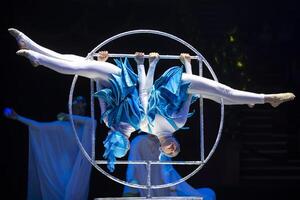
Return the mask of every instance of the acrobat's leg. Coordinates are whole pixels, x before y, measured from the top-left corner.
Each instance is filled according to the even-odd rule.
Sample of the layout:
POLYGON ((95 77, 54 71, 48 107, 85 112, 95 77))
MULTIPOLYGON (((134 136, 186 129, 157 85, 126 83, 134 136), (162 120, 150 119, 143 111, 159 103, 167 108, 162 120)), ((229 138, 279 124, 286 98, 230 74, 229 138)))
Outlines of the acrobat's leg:
MULTIPOLYGON (((202 95, 203 98, 208 99, 221 104, 221 98, 217 96, 207 95, 202 95)), ((224 106, 225 105, 236 105, 237 103, 238 102, 231 101, 228 99, 223 99, 224 106)), ((249 106, 251 105, 253 104, 249 104, 249 106)))
POLYGON ((144 89, 149 93, 153 85, 154 76, 157 64, 158 63, 160 58, 159 59, 159 54, 155 52, 151 52, 150 54, 149 52, 149 68, 147 74, 145 85, 145 88, 144 89))
POLYGON ((27 36, 23 33, 16 29, 12 28, 8 29, 8 30, 11 35, 15 37, 20 48, 21 49, 27 49, 32 50, 39 53, 44 55, 47 56, 68 61, 79 61, 85 59, 84 57, 74 55, 70 54, 61 54, 41 46, 33 41, 27 36))
POLYGON ((148 62, 149 60, 149 66, 148 71, 146 77, 141 81, 142 83, 140 86, 140 98, 141 98, 144 109, 145 112, 147 113, 148 102, 151 90, 153 85, 153 81, 155 72, 156 66, 159 60, 159 54, 155 52, 151 52, 150 54, 149 52, 149 57, 148 62))
POLYGON ((57 72, 62 74, 77 75, 97 80, 101 80, 102 85, 109 84, 108 78, 112 74, 121 74, 121 69, 114 65, 110 63, 106 62, 90 60, 85 60, 74 62, 64 60, 51 57, 35 52, 31 50, 18 50, 17 54, 25 57, 37 64, 42 65, 57 72))
POLYGON ((264 94, 260 94, 251 92, 237 90, 229 87, 225 85, 209 79, 202 77, 194 75, 184 73, 182 77, 182 81, 192 82, 188 92, 192 94, 202 94, 205 96, 210 97, 212 96, 221 97, 225 100, 231 104, 237 104, 235 105, 244 104, 260 104, 269 103, 275 107, 281 103, 287 101, 293 100, 295 98, 294 94, 290 93, 268 94, 269 95, 264 94))

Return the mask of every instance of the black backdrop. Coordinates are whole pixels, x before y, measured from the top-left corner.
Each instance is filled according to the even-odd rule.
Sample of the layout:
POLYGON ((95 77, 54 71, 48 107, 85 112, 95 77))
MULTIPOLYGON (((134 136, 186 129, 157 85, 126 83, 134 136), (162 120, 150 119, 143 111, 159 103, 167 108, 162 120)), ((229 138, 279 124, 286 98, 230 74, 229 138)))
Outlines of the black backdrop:
MULTIPOLYGON (((287 0, 283 2, 263 1, 210 1, 206 0, 196 1, 140 1, 136 0, 120 1, 84 1, 76 0, 64 1, 54 0, 50 1, 24 0, 22 1, 3 1, 1 8, 1 47, 1 109, 8 106, 13 108, 22 115, 41 121, 55 120, 57 112, 68 111, 66 107, 72 76, 61 75, 42 67, 33 68, 28 61, 15 55, 18 48, 14 39, 6 30, 11 27, 19 29, 41 45, 62 53, 70 53, 84 56, 103 40, 117 33, 134 29, 154 29, 168 32, 182 38, 197 48, 212 65, 220 81, 232 87, 260 92, 276 92, 291 91, 299 95, 299 58, 297 57, 299 41, 299 16, 296 1, 287 0), (238 67, 237 60, 241 61, 243 66, 238 67)), ((189 181, 194 187, 209 186, 215 190, 219 199, 291 199, 291 195, 298 195, 300 170, 282 172, 295 177, 282 181, 276 178, 281 171, 274 171, 274 181, 264 182, 259 179, 249 182, 243 180, 243 165, 241 165, 243 146, 246 139, 241 137, 242 133, 247 131, 247 126, 241 127, 241 122, 247 121, 244 117, 250 113, 245 106, 225 107, 226 115, 223 136, 215 153, 204 169, 189 181)), ((1 116, 1 176, 2 186, 9 199, 26 199, 27 162, 28 146, 27 130, 25 126, 1 116)), ((272 120, 271 126, 274 130, 278 127, 288 136, 287 153, 279 162, 286 162, 292 156, 295 161, 299 156, 299 129, 296 124, 299 120, 299 104, 297 100, 281 106, 274 111, 269 105, 259 105, 252 109, 267 110, 272 120)), ((120 53, 132 53, 136 51, 167 53, 174 54, 188 51, 185 47, 160 37, 138 36, 123 39, 108 46, 107 50, 120 53)), ((178 159, 194 160, 198 156, 194 141, 198 141, 198 117, 194 116, 187 124, 192 130, 176 133, 182 146, 182 152, 178 159)), ((93 170, 90 185, 90 199, 98 197, 121 196, 122 187, 93 170)), ((214 140, 219 121, 219 106, 207 101, 205 109, 205 121, 207 144, 208 149, 214 140)), ((76 93, 88 96, 89 80, 81 78, 76 86, 76 93)), ((99 125, 97 132, 99 159, 102 151, 101 142, 108 129, 99 125)), ((124 168, 120 168, 114 173, 120 177, 124 177, 124 168)), ((186 174, 192 168, 177 168, 181 173, 186 174)), ((265 124, 261 121, 257 123, 256 131, 265 124)), ((158 74, 165 70, 160 68, 158 74)))

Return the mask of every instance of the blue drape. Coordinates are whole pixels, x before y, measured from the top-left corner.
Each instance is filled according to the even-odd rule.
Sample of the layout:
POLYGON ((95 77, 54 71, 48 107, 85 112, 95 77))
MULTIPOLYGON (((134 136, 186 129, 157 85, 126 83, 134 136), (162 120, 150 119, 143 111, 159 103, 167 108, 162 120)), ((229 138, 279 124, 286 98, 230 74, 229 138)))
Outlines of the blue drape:
MULTIPOLYGON (((55 122, 43 123, 36 123, 29 127, 29 161, 28 174, 28 190, 27 199, 32 200, 42 199, 45 200, 84 200, 88 198, 89 182, 91 167, 90 163, 85 158, 78 147, 70 122, 66 121, 53 121, 55 122)), ((80 123, 76 123, 76 128, 80 139, 83 145, 90 155, 91 149, 91 121, 89 117, 82 121, 85 117, 80 117, 81 121, 80 123)), ((76 122, 76 116, 73 120, 76 122)))

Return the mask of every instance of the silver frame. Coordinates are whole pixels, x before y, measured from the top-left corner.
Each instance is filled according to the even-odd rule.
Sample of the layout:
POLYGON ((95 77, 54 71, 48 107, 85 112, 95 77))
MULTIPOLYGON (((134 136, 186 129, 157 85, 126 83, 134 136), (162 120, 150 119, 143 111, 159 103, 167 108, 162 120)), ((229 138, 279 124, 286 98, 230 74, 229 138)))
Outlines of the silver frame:
MULTIPOLYGON (((72 114, 72 108, 73 94, 78 77, 78 75, 75 75, 70 89, 68 105, 69 108, 70 120, 76 140, 83 154, 87 159, 96 169, 109 178, 114 181, 127 186, 137 188, 144 189, 148 189, 148 194, 146 198, 151 198, 151 189, 156 189, 170 187, 179 184, 188 179, 197 173, 208 161, 213 154, 220 140, 223 126, 224 118, 224 103, 222 98, 220 98, 221 102, 221 115, 218 132, 214 145, 209 153, 205 159, 204 150, 204 128, 203 119, 204 115, 203 110, 203 99, 200 95, 200 141, 200 161, 172 161, 168 162, 154 161, 116 161, 115 165, 116 164, 143 164, 147 165, 148 172, 147 177, 147 184, 143 185, 130 183, 113 176, 102 169, 99 165, 107 164, 107 160, 95 160, 95 124, 93 119, 92 144, 92 156, 91 158, 84 148, 79 139, 75 127, 72 114), (182 178, 174 182, 165 184, 157 185, 151 185, 151 165, 159 165, 163 164, 183 165, 199 165, 196 169, 189 174, 182 178)), ((213 70, 210 65, 202 55, 192 46, 188 43, 181 39, 173 35, 168 33, 155 30, 142 30, 134 30, 121 33, 111 37, 101 43, 90 52, 86 57, 86 59, 94 59, 92 58, 98 54, 95 53, 101 49, 102 47, 116 39, 127 36, 137 34, 152 34, 166 37, 174 40, 182 44, 194 52, 197 56, 192 56, 192 59, 197 59, 199 62, 199 75, 202 76, 203 66, 203 62, 211 74, 214 80, 218 82, 218 80, 213 70)), ((94 82, 95 81, 91 80, 91 116, 94 120, 94 101, 93 97, 94 89, 94 82)), ((135 55, 131 54, 109 54, 110 57, 129 57, 131 58, 135 55)), ((178 59, 180 56, 168 55, 160 55, 160 59, 178 59)), ((147 58, 148 55, 144 56, 147 58)))

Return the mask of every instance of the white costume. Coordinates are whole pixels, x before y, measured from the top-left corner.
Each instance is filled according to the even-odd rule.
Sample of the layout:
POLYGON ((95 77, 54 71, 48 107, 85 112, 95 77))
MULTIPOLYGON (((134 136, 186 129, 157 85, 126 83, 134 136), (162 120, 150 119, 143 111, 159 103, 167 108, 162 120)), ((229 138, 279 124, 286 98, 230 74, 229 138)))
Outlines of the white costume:
MULTIPOLYGON (((28 58, 34 63, 41 65, 63 74, 77 74, 77 75, 97 80, 101 83, 102 88, 111 87, 109 80, 112 74, 116 75, 120 75, 121 69, 113 64, 106 62, 91 60, 86 60, 82 57, 73 55, 60 54, 40 46, 34 42, 22 33, 18 31, 16 39, 24 41, 25 45, 28 50, 21 50, 17 53, 28 58)), ((206 98, 219 102, 220 97, 224 98, 224 103, 229 105, 240 104, 264 104, 264 94, 260 94, 232 89, 225 85, 206 78, 191 74, 191 70, 186 73, 182 73, 181 80, 183 82, 190 83, 187 92, 188 94, 197 95, 201 94, 206 98)), ((147 113, 147 102, 150 97, 149 88, 152 87, 154 70, 156 63, 151 63, 149 69, 147 76, 145 75, 145 71, 142 66, 138 66, 140 88, 139 89, 141 103, 144 109, 145 113, 147 113)), ((153 122, 152 120, 154 132, 158 133, 163 132, 173 132, 176 130, 169 123, 165 123, 167 119, 157 114, 153 122)), ((186 118, 181 118, 174 122, 180 127, 184 125, 186 118)), ((145 128, 149 122, 141 121, 141 129, 146 132, 150 132, 145 128)), ((187 114, 190 101, 186 101, 186 105, 180 111, 187 114)))
POLYGON ((138 64, 138 77, 131 68, 128 61, 116 61, 116 65, 103 61, 87 60, 80 56, 60 54, 45 48, 39 45, 34 42, 24 34, 14 29, 9 30, 16 38, 18 42, 23 44, 26 49, 20 50, 16 53, 26 57, 35 65, 42 65, 48 68, 63 74, 77 75, 96 80, 101 90, 96 93, 100 98, 101 113, 105 122, 111 130, 104 142, 106 150, 103 156, 109 160, 109 170, 114 171, 114 165, 115 157, 122 157, 126 154, 129 147, 129 143, 128 139, 132 131, 139 130, 156 135, 158 137, 172 135, 175 131, 184 126, 187 119, 192 96, 201 94, 206 98, 219 102, 219 98, 223 98, 225 104, 263 104, 266 95, 249 92, 236 90, 215 81, 192 74, 190 63, 186 59, 184 64, 186 73, 179 67, 173 67, 168 70, 158 79, 153 83, 154 70, 158 60, 156 57, 149 65, 147 76, 143 64, 138 64))

